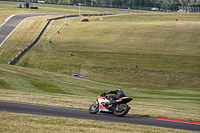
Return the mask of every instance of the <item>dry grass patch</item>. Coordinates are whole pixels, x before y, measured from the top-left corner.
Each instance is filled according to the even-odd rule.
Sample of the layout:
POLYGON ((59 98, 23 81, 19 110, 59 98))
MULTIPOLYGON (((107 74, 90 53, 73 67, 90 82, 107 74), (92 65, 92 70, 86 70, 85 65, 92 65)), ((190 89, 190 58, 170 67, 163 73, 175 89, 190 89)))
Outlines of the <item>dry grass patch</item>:
MULTIPOLYGON (((65 108, 78 109, 85 110, 87 111, 91 104, 95 102, 95 97, 89 97, 73 95, 63 94, 56 94, 42 93, 28 92, 9 90, 2 90, 1 88, 0 93, 0 100, 2 101, 6 101, 23 103, 30 104, 43 105, 48 106, 65 108)), ((127 104, 131 107, 131 109, 128 114, 131 115, 135 116, 150 117, 163 117, 174 118, 178 119, 187 120, 200 121, 199 112, 199 107, 197 106, 191 106, 186 104, 180 103, 177 101, 169 100, 174 103, 174 104, 164 101, 166 100, 161 100, 157 101, 152 99, 150 103, 149 101, 151 100, 140 100, 134 98, 134 100, 127 104)))
POLYGON ((67 132, 86 133, 95 132, 100 133, 105 132, 112 133, 114 132, 119 133, 124 132, 122 133, 127 133, 132 132, 130 133, 147 132, 151 133, 160 132, 183 133, 193 133, 190 131, 173 129, 157 127, 140 125, 127 124, 123 123, 116 123, 99 121, 89 120, 80 119, 66 118, 52 117, 42 116, 30 115, 20 114, 10 113, 0 112, 0 132, 8 132, 23 133, 27 132, 32 133, 38 132, 39 133, 49 132, 47 133, 63 132, 67 132))
POLYGON ((58 107, 67 108, 72 108, 76 109, 87 110, 91 104, 95 102, 96 97, 100 94, 109 90, 113 90, 118 87, 122 87, 127 96, 134 99, 129 104, 132 109, 130 110, 129 115, 143 116, 154 117, 165 117, 188 120, 200 121, 199 113, 200 111, 199 104, 199 89, 182 89, 151 87, 138 86, 134 86, 119 84, 109 84, 107 83, 94 81, 86 79, 81 79, 61 74, 43 71, 35 69, 26 68, 17 66, 12 66, 4 65, 0 64, 0 100, 5 101, 24 103, 58 107))
POLYGON ((69 108, 76 109, 88 110, 90 105, 94 102, 96 102, 93 100, 95 99, 90 97, 86 98, 82 96, 57 94, 47 94, 43 93, 25 92, 16 91, 4 90, 0 90, 1 94, 1 96, 0 100, 3 101, 7 101, 23 103, 41 105, 43 105, 55 107, 69 108))

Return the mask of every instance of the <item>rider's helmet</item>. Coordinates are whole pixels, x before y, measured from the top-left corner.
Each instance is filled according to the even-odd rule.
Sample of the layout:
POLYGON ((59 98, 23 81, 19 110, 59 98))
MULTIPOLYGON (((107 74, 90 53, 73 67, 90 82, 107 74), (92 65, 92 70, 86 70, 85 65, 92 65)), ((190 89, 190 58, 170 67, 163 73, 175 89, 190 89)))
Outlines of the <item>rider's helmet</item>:
POLYGON ((121 91, 123 90, 120 88, 115 89, 121 91))

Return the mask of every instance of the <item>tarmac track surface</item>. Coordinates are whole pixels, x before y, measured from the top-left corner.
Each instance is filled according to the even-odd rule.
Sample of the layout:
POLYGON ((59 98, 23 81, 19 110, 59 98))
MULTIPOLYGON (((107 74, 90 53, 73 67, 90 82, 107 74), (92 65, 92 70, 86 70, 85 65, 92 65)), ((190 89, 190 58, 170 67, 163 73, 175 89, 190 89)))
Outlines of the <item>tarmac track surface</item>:
POLYGON ((76 110, 61 108, 51 107, 35 105, 25 104, 18 103, 4 102, 0 101, 0 111, 3 112, 7 112, 20 113, 38 115, 50 116, 59 117, 67 117, 79 119, 87 119, 104 121, 115 122, 127 123, 132 124, 147 125, 152 126, 156 126, 170 128, 180 129, 187 130, 200 131, 200 125, 194 124, 182 123, 178 122, 174 122, 159 120, 149 118, 145 118, 135 117, 131 116, 117 117, 113 114, 98 113, 96 114, 90 114, 88 111, 76 110))
POLYGON ((44 16, 57 15, 55 14, 17 14, 15 15, 8 20, 8 21, 1 25, 0 30, 0 46, 2 45, 7 38, 23 20, 29 17, 38 16, 44 16))

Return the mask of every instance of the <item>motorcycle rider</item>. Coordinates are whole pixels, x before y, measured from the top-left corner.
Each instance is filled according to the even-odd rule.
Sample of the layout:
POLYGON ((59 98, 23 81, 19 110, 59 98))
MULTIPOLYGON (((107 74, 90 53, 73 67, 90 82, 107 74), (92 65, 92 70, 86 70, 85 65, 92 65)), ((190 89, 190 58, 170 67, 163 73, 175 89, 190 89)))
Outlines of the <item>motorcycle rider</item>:
POLYGON ((124 92, 123 92, 121 88, 117 88, 117 89, 113 91, 109 91, 102 94, 103 95, 105 96, 107 94, 116 94, 114 95, 110 95, 106 98, 110 101, 111 106, 114 106, 116 102, 114 101, 117 99, 121 98, 122 97, 126 97, 124 92))

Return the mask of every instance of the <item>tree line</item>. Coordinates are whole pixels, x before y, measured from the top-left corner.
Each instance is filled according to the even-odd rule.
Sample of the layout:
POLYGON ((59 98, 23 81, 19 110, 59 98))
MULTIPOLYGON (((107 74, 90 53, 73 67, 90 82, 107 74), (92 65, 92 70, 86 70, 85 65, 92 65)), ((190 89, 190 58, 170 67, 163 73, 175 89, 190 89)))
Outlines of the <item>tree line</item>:
MULTIPOLYGON (((137 6, 140 7, 154 7, 158 9, 167 10, 179 10, 177 9, 181 6, 190 7, 200 7, 200 0, 29 0, 32 2, 44 1, 45 3, 64 4, 76 4, 81 3, 82 5, 93 6, 98 6, 115 7, 122 7, 123 9, 123 6, 127 7, 135 9, 133 8, 137 6)), ((26 0, 9 0, 12 1, 28 1, 26 0)))

